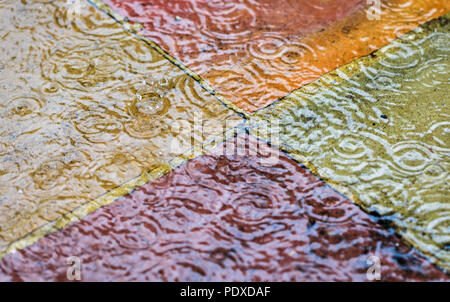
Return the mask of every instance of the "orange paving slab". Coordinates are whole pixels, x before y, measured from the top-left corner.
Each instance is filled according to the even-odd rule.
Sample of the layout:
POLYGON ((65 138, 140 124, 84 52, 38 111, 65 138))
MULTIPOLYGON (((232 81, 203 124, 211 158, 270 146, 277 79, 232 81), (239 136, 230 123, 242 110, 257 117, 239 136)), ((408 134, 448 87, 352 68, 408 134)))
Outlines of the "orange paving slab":
POLYGON ((243 109, 251 111, 264 107, 295 89, 309 83, 320 76, 361 56, 366 55, 388 43, 398 36, 411 30, 420 24, 446 13, 450 10, 450 2, 446 0, 381 0, 379 20, 374 17, 372 7, 366 6, 366 1, 354 0, 322 0, 318 1, 302 0, 295 1, 251 0, 172 0, 104 0, 113 10, 126 17, 132 22, 142 23, 141 34, 153 40, 209 82, 216 90, 243 109))

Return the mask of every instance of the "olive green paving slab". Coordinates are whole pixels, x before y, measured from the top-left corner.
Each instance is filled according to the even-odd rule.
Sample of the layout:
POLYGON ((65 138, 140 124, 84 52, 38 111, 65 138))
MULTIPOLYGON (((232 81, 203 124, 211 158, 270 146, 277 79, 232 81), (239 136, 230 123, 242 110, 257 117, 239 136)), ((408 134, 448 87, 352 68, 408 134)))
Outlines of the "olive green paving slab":
POLYGON ((402 236, 443 268, 450 269, 450 188, 449 181, 450 159, 450 88, 449 84, 450 68, 450 37, 449 14, 419 27, 378 51, 326 75, 319 80, 296 91, 279 102, 254 114, 250 122, 252 133, 269 141, 287 151, 368 211, 376 212, 392 222, 402 236))

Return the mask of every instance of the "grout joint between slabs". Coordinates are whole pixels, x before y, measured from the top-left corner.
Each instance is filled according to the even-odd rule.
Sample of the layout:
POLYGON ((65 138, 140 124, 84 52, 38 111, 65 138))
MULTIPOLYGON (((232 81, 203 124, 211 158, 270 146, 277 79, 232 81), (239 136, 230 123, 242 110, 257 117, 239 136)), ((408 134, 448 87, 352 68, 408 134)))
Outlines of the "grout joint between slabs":
POLYGON ((246 120, 244 119, 242 123, 225 131, 220 135, 210 140, 192 148, 186 152, 175 157, 166 164, 161 164, 115 188, 93 200, 87 202, 79 206, 73 210, 62 215, 56 219, 44 225, 6 245, 0 247, 0 260, 8 255, 26 248, 32 245, 42 238, 58 231, 69 225, 81 220, 89 214, 97 210, 102 207, 109 205, 121 198, 131 193, 138 188, 167 174, 188 161, 205 154, 217 146, 238 135, 245 132, 245 126, 246 120))
POLYGON ((138 23, 131 24, 128 19, 113 11, 107 4, 100 0, 85 0, 96 8, 109 16, 124 27, 123 28, 151 47, 174 65, 181 69, 186 74, 196 81, 206 91, 212 95, 227 108, 242 116, 244 118, 248 120, 250 113, 245 110, 240 108, 225 97, 220 94, 206 81, 179 60, 175 58, 153 41, 139 34, 138 30, 143 26, 138 23))

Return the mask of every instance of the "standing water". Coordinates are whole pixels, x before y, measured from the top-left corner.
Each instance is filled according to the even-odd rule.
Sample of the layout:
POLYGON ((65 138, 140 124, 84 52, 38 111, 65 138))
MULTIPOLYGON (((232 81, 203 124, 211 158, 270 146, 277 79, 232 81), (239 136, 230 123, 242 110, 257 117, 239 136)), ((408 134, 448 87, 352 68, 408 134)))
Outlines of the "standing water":
POLYGON ((78 258, 83 264, 83 281, 149 280, 178 281, 290 281, 294 280, 367 281, 372 259, 383 259, 379 274, 384 281, 417 280, 448 280, 450 267, 449 136, 449 3, 442 0, 381 0, 376 10, 363 0, 282 1, 254 0, 209 1, 201 0, 152 1, 148 0, 75 0, 0 0, 0 280, 68 280, 66 259, 78 258))

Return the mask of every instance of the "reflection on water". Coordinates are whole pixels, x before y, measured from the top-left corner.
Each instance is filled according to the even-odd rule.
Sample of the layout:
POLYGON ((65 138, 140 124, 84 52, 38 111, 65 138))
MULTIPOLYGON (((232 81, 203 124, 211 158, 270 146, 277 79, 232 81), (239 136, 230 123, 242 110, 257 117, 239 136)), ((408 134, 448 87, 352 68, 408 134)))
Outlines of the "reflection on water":
POLYGON ((78 222, 42 239, 34 245, 17 253, 6 256, 0 263, 0 280, 49 281, 53 280, 66 281, 66 257, 78 256, 82 264, 81 279, 85 281, 289 281, 297 280, 367 281, 368 258, 376 255, 382 262, 380 274, 383 281, 404 281, 449 280, 447 276, 377 223, 355 205, 334 191, 296 162, 264 144, 257 145, 256 139, 246 136, 239 136, 206 155, 192 160, 163 177, 142 187, 112 204, 97 210, 78 222), (270 166, 262 165, 260 160, 271 154, 279 154, 277 163, 270 166), (259 153, 250 151, 258 149, 259 153))
POLYGON ((64 0, 48 1, 0 1, 0 117, 0 248, 18 238, 89 200, 156 166, 163 165, 179 153, 170 149, 172 139, 185 140, 172 131, 171 125, 177 120, 193 123, 194 113, 201 113, 209 122, 203 137, 196 138, 196 144, 222 132, 223 121, 231 116, 237 123, 237 118, 229 112, 225 112, 223 106, 190 78, 141 41, 127 33, 113 20, 86 3, 78 15, 68 18, 68 6, 64 0))
POLYGON ((267 118, 275 118, 280 120, 281 140, 285 148, 299 155, 302 160, 315 166, 323 176, 333 182, 350 188, 356 201, 368 210, 377 212, 393 220, 401 233, 419 249, 436 260, 445 268, 450 268, 450 204, 449 200, 450 110, 449 92, 450 66, 450 16, 446 15, 419 28, 370 56, 357 61, 292 94, 284 100, 256 114, 253 122, 263 128, 267 118))
POLYGON ((366 1, 354 0, 197 0, 104 0, 112 9, 133 22, 142 23, 143 27, 139 33, 153 40, 204 78, 219 92, 242 108, 251 111, 261 108, 294 90, 316 79, 320 76, 361 56, 369 53, 387 44, 391 40, 425 22, 449 12, 450 2, 446 0, 382 0, 380 20, 368 20, 366 1))

